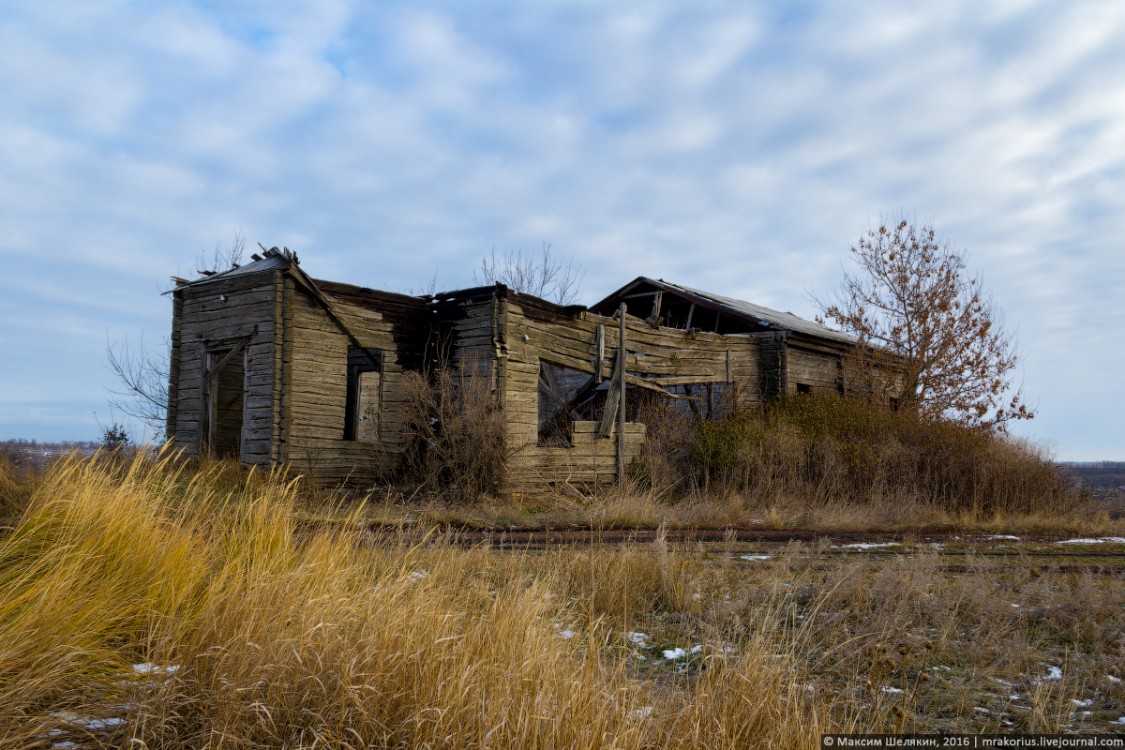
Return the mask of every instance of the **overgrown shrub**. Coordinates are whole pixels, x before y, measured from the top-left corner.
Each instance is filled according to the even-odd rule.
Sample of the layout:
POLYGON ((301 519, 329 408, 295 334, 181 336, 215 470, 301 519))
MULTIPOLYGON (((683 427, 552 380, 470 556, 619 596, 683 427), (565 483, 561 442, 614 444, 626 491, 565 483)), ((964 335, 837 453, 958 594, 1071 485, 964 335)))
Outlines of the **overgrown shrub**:
POLYGON ((444 367, 430 377, 414 372, 404 373, 406 397, 405 404, 410 444, 405 454, 403 476, 407 481, 441 492, 454 501, 471 502, 483 495, 496 493, 502 486, 507 466, 508 455, 504 437, 504 420, 487 372, 473 366, 466 366, 458 373, 444 367))
POLYGON ((712 492, 745 494, 758 499, 770 499, 789 494, 824 502, 864 503, 875 498, 933 503, 948 510, 984 512, 1057 512, 1074 506, 1079 500, 1052 463, 1033 446, 991 431, 926 419, 852 399, 804 394, 781 398, 762 413, 745 411, 697 426, 688 468, 697 488, 712 492))

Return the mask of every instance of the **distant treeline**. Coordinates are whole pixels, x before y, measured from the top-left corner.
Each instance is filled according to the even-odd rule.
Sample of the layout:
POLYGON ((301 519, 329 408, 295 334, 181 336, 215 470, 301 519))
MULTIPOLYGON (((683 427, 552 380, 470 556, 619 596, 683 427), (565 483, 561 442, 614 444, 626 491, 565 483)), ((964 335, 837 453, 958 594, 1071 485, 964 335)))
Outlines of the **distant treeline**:
POLYGON ((15 453, 36 453, 50 455, 60 455, 76 451, 87 454, 91 453, 101 447, 101 441, 78 441, 44 442, 32 439, 10 439, 0 441, 0 452, 15 453))
POLYGON ((1075 480, 1094 490, 1118 490, 1125 486, 1125 462, 1113 461, 1098 461, 1096 462, 1060 462, 1059 466, 1075 480))

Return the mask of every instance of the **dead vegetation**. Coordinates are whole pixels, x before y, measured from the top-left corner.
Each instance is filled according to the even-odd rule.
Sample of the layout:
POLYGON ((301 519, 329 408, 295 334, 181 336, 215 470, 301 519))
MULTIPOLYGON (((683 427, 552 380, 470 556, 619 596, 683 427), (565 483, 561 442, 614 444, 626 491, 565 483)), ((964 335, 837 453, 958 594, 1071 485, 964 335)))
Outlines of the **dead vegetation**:
POLYGON ((575 484, 558 485, 554 491, 512 495, 503 492, 506 474, 513 470, 510 446, 505 444, 504 420, 490 395, 488 377, 472 372, 461 377, 444 370, 433 379, 411 376, 408 404, 415 447, 408 454, 406 484, 368 496, 372 519, 387 523, 469 527, 568 527, 619 528, 763 526, 772 528, 871 529, 965 528, 992 531, 1092 531, 1115 528, 1107 515, 1093 510, 1084 494, 1035 446, 996 432, 932 420, 859 401, 819 395, 794 395, 775 401, 765 410, 726 410, 716 419, 701 419, 679 403, 653 398, 639 400, 635 418, 647 424, 646 446, 624 485, 606 490, 575 484))
POLYGON ((778 554, 754 555, 731 544, 706 550, 655 544, 527 554, 456 548, 433 536, 424 545, 367 546, 360 517, 296 535, 298 486, 279 477, 231 474, 220 463, 193 474, 141 457, 132 462, 66 459, 38 477, 19 527, 0 541, 0 746, 175 747, 815 747, 823 731, 1112 731, 1125 703, 1120 664, 1125 605, 1121 574, 1065 574, 1031 563, 1015 570, 974 558, 964 572, 951 573, 930 553, 825 563, 822 548, 797 544, 778 554))

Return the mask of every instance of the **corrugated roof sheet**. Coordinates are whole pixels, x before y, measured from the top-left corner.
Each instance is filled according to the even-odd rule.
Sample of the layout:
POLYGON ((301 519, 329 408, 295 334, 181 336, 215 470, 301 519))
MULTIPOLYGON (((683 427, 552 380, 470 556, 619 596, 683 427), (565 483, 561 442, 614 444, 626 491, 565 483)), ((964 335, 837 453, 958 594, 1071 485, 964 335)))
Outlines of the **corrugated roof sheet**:
POLYGON ((681 292, 686 295, 694 296, 709 301, 715 305, 744 318, 762 321, 782 329, 850 344, 857 340, 848 334, 825 327, 813 321, 807 320, 788 312, 777 311, 766 307, 669 282, 642 277, 643 280, 672 292, 681 292))
POLYGON ((193 286, 241 275, 288 268, 291 261, 279 253, 268 257, 217 273, 189 281, 187 285, 193 286))

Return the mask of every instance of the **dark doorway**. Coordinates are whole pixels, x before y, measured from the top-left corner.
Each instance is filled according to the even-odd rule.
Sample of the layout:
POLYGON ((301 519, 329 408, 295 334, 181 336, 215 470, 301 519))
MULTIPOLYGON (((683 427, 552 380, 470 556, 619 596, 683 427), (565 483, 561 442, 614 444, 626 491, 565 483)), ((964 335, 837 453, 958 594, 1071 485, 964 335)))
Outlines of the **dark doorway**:
POLYGON ((219 457, 240 458, 244 413, 245 389, 245 350, 240 346, 233 349, 209 351, 206 399, 207 431, 207 448, 210 453, 219 457))

